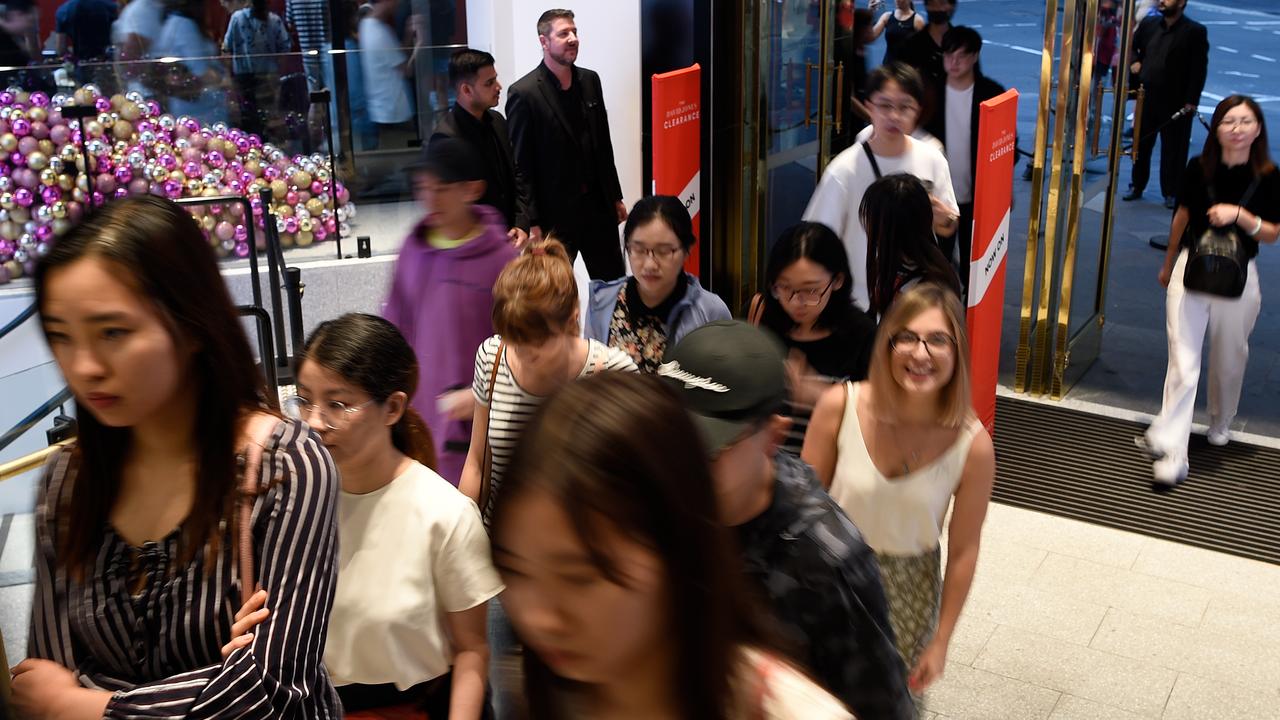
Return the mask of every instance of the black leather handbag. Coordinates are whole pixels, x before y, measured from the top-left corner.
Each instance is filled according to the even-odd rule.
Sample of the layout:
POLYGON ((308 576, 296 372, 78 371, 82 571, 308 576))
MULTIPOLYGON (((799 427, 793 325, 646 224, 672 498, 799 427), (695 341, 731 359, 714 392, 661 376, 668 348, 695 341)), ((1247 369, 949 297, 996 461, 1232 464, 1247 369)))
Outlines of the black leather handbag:
MULTIPOLYGON (((1184 271, 1183 285, 1186 289, 1229 298, 1237 298, 1242 295, 1247 281, 1249 258, 1241 231, 1235 223, 1221 227, 1210 227, 1193 241, 1184 271)), ((1258 186, 1260 179, 1255 177, 1238 204, 1242 207, 1248 203, 1258 186)), ((1216 202, 1211 184, 1208 193, 1211 207, 1216 202)))

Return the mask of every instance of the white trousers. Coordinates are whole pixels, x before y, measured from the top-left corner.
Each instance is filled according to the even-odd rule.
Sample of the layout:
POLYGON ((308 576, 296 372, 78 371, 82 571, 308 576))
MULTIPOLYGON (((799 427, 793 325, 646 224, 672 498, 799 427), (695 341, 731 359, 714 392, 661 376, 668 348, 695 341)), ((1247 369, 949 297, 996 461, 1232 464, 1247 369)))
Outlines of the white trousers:
POLYGON ((1203 342, 1207 330, 1209 337, 1209 359, 1208 404, 1211 426, 1227 427, 1236 414, 1249 353, 1248 340, 1260 310, 1261 296, 1256 263, 1250 260, 1246 285, 1241 298, 1226 298, 1184 289, 1183 277, 1189 251, 1183 250, 1177 260, 1167 290, 1166 302, 1168 353, 1168 364, 1161 412, 1147 431, 1147 443, 1153 450, 1185 459, 1190 435, 1201 368, 1203 342))

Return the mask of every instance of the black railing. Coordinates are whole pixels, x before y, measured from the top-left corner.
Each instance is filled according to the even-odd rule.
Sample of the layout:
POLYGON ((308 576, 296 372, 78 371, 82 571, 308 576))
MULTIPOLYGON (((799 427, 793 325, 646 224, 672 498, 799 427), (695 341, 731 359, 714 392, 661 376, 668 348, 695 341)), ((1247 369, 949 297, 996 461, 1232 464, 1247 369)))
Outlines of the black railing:
POLYGON ((72 393, 68 387, 63 387, 58 393, 42 404, 0 437, 0 452, 2 452, 17 439, 49 415, 58 410, 71 399, 72 393))
POLYGON ((22 325, 36 313, 36 305, 33 303, 23 310, 14 318, 8 322, 2 327, 0 327, 0 340, 22 325))

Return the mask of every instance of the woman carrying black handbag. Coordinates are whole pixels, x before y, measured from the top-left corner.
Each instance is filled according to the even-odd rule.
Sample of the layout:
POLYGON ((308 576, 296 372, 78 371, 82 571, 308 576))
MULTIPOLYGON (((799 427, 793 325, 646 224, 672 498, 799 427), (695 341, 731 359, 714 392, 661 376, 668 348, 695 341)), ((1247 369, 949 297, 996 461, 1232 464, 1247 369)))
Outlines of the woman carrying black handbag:
POLYGON ((1218 103, 1201 156, 1191 159, 1183 178, 1169 236, 1168 251, 1158 279, 1167 290, 1166 309, 1169 359, 1161 411, 1145 434, 1146 445, 1153 457, 1153 478, 1158 485, 1173 486, 1184 480, 1188 472, 1187 449, 1193 416, 1205 333, 1209 332, 1209 444, 1220 446, 1230 442, 1230 425, 1236 413, 1248 357, 1248 341, 1262 303, 1255 260, 1259 242, 1274 243, 1280 230, 1280 174, 1270 157, 1264 118, 1258 104, 1250 97, 1235 94, 1218 103))

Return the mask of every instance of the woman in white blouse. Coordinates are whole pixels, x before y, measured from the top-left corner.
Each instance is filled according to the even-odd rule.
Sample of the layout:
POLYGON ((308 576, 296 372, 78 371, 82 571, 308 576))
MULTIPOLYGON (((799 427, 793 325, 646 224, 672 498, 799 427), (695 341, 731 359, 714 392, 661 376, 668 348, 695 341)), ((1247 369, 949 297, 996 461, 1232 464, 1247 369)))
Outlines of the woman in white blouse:
POLYGON ((994 479, 994 453, 991 439, 972 411, 968 370, 968 346, 961 304, 953 291, 925 282, 900 293, 880 325, 866 382, 831 387, 816 406, 801 454, 849 516, 878 556, 895 636, 908 669, 910 690, 921 694, 944 670, 948 645, 971 585, 977 561, 981 533, 994 479), (939 543, 948 509, 953 510, 949 527, 946 573, 941 572, 939 543))
POLYGON ((476 504, 429 468, 434 462, 433 447, 424 423, 407 404, 417 388, 418 365, 413 350, 392 323, 373 315, 349 314, 321 324, 307 341, 299 369, 298 396, 287 406, 318 433, 340 469, 342 490, 339 500, 339 575, 324 658, 349 717, 383 717, 389 708, 408 712, 407 717, 474 719, 488 715, 485 686, 489 653, 485 633, 486 605, 503 587, 491 564, 488 541, 476 504))

